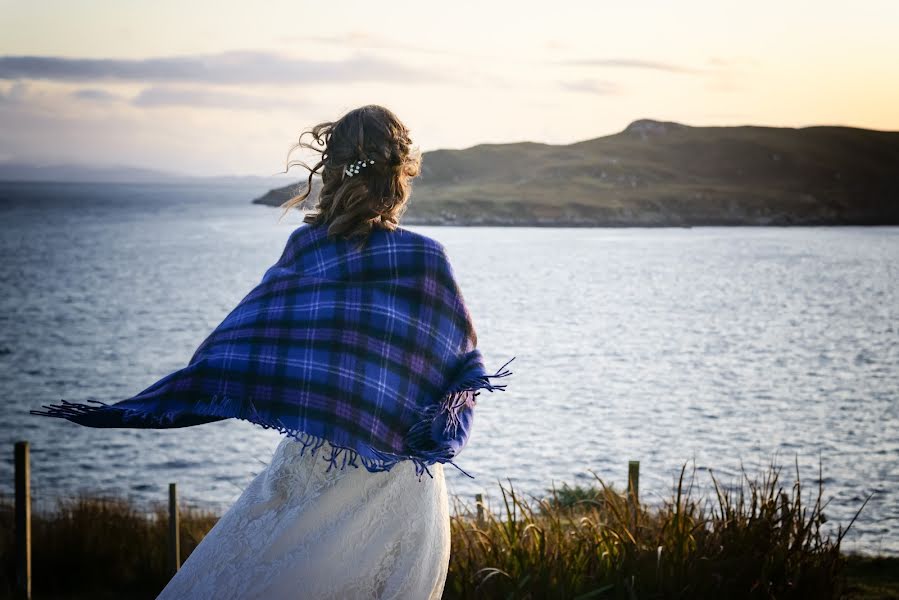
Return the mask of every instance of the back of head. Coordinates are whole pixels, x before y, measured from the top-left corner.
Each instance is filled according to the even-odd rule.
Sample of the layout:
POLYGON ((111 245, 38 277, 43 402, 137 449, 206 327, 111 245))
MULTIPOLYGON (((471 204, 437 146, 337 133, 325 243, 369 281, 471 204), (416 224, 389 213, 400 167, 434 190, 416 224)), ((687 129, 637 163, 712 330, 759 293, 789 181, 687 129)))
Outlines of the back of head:
POLYGON ((305 190, 280 206, 286 210, 301 205, 311 194, 314 175, 321 174, 321 187, 315 207, 304 216, 304 222, 316 225, 327 224, 329 235, 366 237, 373 228, 396 229, 411 192, 411 180, 420 173, 421 155, 413 146, 408 130, 393 112, 379 105, 366 105, 348 112, 338 120, 323 122, 304 132, 291 150, 306 148, 319 154, 316 164, 311 167, 302 162, 288 164, 300 164, 310 170, 305 190), (302 141, 307 134, 313 139, 309 142, 302 141))

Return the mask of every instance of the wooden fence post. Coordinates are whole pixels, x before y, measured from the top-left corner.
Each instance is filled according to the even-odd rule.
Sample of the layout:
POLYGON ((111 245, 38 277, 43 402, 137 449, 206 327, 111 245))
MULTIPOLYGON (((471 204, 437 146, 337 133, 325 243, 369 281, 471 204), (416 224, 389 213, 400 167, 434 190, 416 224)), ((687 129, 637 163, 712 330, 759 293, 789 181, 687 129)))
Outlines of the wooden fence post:
POLYGON ((479 493, 475 495, 475 499, 477 512, 477 523, 479 527, 483 525, 484 521, 484 515, 483 498, 482 494, 479 493))
POLYGON ((179 514, 177 502, 177 491, 175 483, 169 483, 169 490, 169 570, 173 575, 180 569, 180 531, 179 514))
POLYGON ((16 567, 16 598, 30 600, 32 596, 31 585, 31 503, 29 441, 17 441, 15 445, 15 539, 16 567))
POLYGON ((632 527, 636 530, 637 518, 637 512, 639 508, 639 461, 629 461, 628 466, 627 500, 629 512, 631 516, 632 527))

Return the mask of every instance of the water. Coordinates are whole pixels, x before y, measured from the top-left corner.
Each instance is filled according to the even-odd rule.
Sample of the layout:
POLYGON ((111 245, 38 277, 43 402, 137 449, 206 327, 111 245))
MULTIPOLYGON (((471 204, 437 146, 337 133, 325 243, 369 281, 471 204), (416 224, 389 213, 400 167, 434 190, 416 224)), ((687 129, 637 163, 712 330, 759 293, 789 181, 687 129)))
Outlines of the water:
MULTIPOLYGON (((641 460, 641 496, 652 504, 668 498, 684 463, 698 490, 708 489, 710 468, 723 483, 737 483, 742 465, 751 476, 776 460, 787 491, 795 478, 795 460, 810 501, 821 460, 828 527, 846 526, 867 496, 874 494, 843 543, 847 549, 899 555, 899 228, 781 228, 595 229, 410 227, 443 241, 449 251, 491 370, 516 354, 508 391, 480 396, 473 436, 458 462, 475 480, 447 466, 449 490, 467 500, 479 491, 496 501, 500 483, 539 497, 552 485, 596 482, 588 470, 619 487, 625 483, 628 460, 641 460)), ((0 492, 12 493, 12 441, 31 441, 36 507, 77 490, 122 494, 142 502, 165 501, 167 482, 178 481, 181 495, 192 503, 225 509, 269 460, 280 434, 236 419, 178 430, 94 429, 27 414, 29 409, 60 400, 127 398, 187 363, 195 348, 276 261, 299 217, 248 203, 263 190, 239 186, 177 185, 13 184, 0 184, 0 283, 0 449, 0 492)))

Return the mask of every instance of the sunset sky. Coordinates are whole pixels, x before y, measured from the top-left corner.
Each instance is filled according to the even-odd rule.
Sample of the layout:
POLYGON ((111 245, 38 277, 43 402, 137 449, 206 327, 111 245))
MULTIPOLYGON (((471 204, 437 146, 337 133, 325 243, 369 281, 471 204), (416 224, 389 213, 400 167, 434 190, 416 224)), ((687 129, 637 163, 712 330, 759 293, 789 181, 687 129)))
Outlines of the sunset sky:
POLYGON ((132 165, 202 175, 229 174, 267 175, 283 169, 287 151, 303 129, 365 103, 389 106, 406 122, 421 149, 461 148, 480 143, 531 141, 565 143, 615 133, 637 118, 671 120, 693 125, 764 125, 797 127, 823 124, 899 131, 899 4, 893 0, 853 2, 799 1, 568 2, 262 2, 81 2, 0 0, 0 160, 132 165))

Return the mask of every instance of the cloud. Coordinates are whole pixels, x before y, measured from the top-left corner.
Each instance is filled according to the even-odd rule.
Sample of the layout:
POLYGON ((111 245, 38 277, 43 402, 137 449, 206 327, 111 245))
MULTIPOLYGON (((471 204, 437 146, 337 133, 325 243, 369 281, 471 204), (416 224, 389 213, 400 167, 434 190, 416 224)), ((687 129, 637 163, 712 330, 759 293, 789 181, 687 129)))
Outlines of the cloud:
POLYGON ((559 86, 563 89, 569 91, 585 93, 606 95, 617 94, 621 92, 621 90, 617 83, 609 81, 589 80, 580 80, 576 81, 565 81, 559 82, 559 86))
POLYGON ((119 101, 123 99, 121 96, 101 89, 91 88, 84 88, 73 91, 69 94, 73 97, 79 99, 101 102, 119 101))
POLYGON ((286 93, 281 96, 261 96, 227 91, 204 89, 189 89, 154 86, 141 91, 132 101, 135 106, 144 107, 180 106, 253 110, 266 110, 279 108, 288 109, 295 109, 305 107, 307 103, 286 93))
POLYGON ((0 137, 0 153, 25 162, 115 164, 126 163, 144 167, 200 174, 233 173, 254 173, 266 175, 284 168, 284 156, 299 127, 287 121, 303 124, 316 121, 300 113, 294 120, 273 114, 268 119, 264 113, 241 114, 242 119, 221 111, 208 110, 201 118, 175 116, 159 110, 129 110, 128 98, 121 104, 98 104, 95 110, 86 110, 72 102, 47 110, 35 109, 28 96, 28 104, 12 106, 0 105, 0 121, 3 133, 0 137), (223 145, 232 149, 223 153, 223 145))
POLYGON ((27 84, 20 82, 14 82, 6 91, 0 90, 0 104, 10 105, 22 102, 25 98, 29 90, 27 84))
POLYGON ((435 70, 416 69, 375 57, 361 56, 335 61, 308 60, 286 57, 272 53, 249 51, 231 51, 226 53, 142 59, 83 59, 48 56, 0 56, 0 79, 38 79, 74 81, 120 80, 124 81, 185 82, 230 85, 261 84, 278 84, 349 81, 401 81, 406 84, 440 81, 447 79, 435 70))
POLYGON ((703 70, 694 68, 681 66, 669 63, 640 59, 618 58, 610 58, 606 59, 573 59, 561 61, 555 63, 571 66, 593 66, 657 70, 676 73, 699 73, 703 70))

